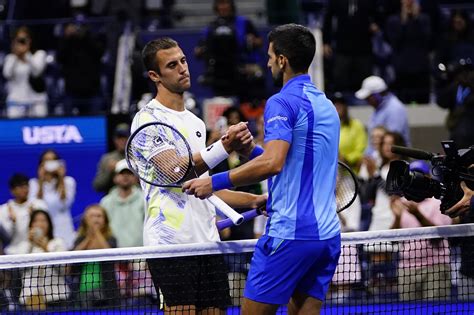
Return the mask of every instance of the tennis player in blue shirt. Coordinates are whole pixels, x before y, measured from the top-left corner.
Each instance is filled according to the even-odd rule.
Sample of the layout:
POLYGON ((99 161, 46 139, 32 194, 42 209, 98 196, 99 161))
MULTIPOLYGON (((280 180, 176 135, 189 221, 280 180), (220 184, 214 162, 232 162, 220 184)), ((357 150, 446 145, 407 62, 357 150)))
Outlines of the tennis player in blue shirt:
POLYGON ((253 256, 244 294, 242 314, 275 314, 280 304, 288 304, 289 314, 318 314, 336 268, 340 252, 340 227, 336 212, 335 193, 340 122, 335 108, 322 92, 315 87, 307 73, 315 52, 315 39, 309 29, 300 25, 289 24, 277 27, 269 33, 268 66, 271 70, 274 81, 283 87, 279 93, 271 97, 267 102, 264 115, 265 141, 264 149, 253 144, 248 150, 250 161, 230 171, 216 174, 211 177, 191 180, 185 183, 183 190, 200 198, 204 198, 215 191, 236 186, 242 186, 268 179, 269 191, 267 210, 269 218, 266 228, 266 234, 259 239, 253 256))

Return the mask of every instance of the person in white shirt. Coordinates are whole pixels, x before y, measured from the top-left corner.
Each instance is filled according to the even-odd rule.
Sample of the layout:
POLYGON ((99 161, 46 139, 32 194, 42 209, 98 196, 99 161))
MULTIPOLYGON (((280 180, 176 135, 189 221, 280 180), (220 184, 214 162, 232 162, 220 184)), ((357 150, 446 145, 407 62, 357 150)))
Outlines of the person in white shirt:
POLYGON ((3 67, 3 75, 7 81, 7 90, 8 92, 6 101, 7 109, 6 113, 8 118, 31 117, 43 117, 48 114, 47 101, 47 96, 42 75, 45 70, 47 64, 46 59, 46 52, 42 50, 32 51, 32 43, 31 34, 28 28, 24 26, 18 29, 14 35, 11 47, 11 53, 6 56, 3 67), (33 83, 39 81, 39 85, 33 83))
POLYGON ((76 191, 76 182, 74 178, 66 175, 66 168, 65 161, 60 159, 59 155, 53 149, 48 149, 41 154, 38 170, 38 177, 29 180, 30 193, 30 197, 34 197, 45 201, 48 207, 48 211, 51 216, 55 230, 55 237, 61 237, 66 243, 67 248, 71 248, 75 239, 75 235, 71 210, 72 205, 75 199, 76 191))
POLYGON ((4 254, 19 254, 19 245, 28 239, 28 227, 31 212, 38 209, 47 210, 47 206, 44 201, 34 198, 28 198, 29 192, 28 177, 20 173, 16 173, 10 177, 9 182, 10 191, 13 197, 4 204, 0 206, 0 225, 2 226, 10 240, 9 244, 5 247, 4 254))
MULTIPOLYGON (((183 95, 191 86, 191 82, 186 57, 176 41, 170 38, 160 38, 147 43, 142 53, 144 63, 149 77, 154 83, 157 89, 157 96, 137 113, 132 122, 132 133, 142 125, 149 122, 158 121, 171 125, 186 137, 192 151, 197 173, 208 177, 207 171, 228 157, 230 152, 251 144, 252 137, 245 123, 229 127, 226 136, 206 148, 206 127, 203 121, 189 111, 185 109, 183 95)), ((165 314, 177 314, 174 312, 215 314, 225 312, 225 308, 231 303, 226 268, 222 257, 204 256, 158 259, 147 260, 156 288, 160 287, 165 299, 165 314)), ((162 188, 153 186, 141 181, 145 199, 145 220, 143 236, 144 246, 167 244, 181 244, 211 242, 219 241, 219 234, 215 224, 217 214, 213 205, 209 202, 184 193, 178 188, 162 188)), ((255 195, 247 193, 222 190, 216 194, 232 207, 243 208, 256 208, 266 203, 266 196, 255 195)))
MULTIPOLYGON (((67 301, 70 291, 65 279, 66 269, 66 265, 42 266, 30 267, 23 270, 23 284, 19 300, 21 304, 25 305, 28 310, 39 310, 49 304, 55 303, 56 306, 60 301, 67 301)), ((68 250, 67 249, 63 239, 52 236, 54 230, 50 215, 46 211, 40 210, 34 210, 31 214, 31 219, 29 223, 28 239, 21 244, 21 252, 25 254, 34 253, 56 252, 68 250)))

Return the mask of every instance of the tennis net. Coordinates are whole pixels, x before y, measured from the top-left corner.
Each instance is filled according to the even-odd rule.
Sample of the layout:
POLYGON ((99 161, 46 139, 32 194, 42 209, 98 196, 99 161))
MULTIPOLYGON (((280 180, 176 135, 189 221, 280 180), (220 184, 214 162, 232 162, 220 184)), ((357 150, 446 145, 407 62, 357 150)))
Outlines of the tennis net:
MULTIPOLYGON (((0 256, 0 313, 4 314, 65 312, 74 314, 162 314, 165 308, 170 312, 188 308, 199 310, 214 306, 225 309, 227 314, 239 314, 246 277, 256 240, 245 240, 228 242, 67 252, 0 256)), ((369 232, 343 233, 341 257, 321 314, 474 314, 474 224, 369 232)), ((278 313, 286 314, 286 306, 281 306, 278 313)))

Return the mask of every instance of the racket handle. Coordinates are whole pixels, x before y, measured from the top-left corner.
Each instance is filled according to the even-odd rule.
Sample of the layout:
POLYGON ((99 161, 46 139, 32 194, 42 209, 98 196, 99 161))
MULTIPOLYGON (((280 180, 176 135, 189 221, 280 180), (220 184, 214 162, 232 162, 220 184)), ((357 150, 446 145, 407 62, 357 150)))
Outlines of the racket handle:
MULTIPOLYGON (((244 212, 244 213, 240 214, 243 216, 244 219, 244 223, 246 221, 248 221, 256 217, 257 216, 261 215, 261 212, 255 209, 244 212)), ((225 219, 218 221, 216 225, 217 225, 218 230, 222 230, 226 228, 230 227, 234 225, 231 219, 227 218, 228 219, 225 219)))
POLYGON ((208 199, 215 207, 232 221, 234 225, 239 225, 244 221, 244 217, 229 206, 223 201, 215 195, 211 195, 208 199))

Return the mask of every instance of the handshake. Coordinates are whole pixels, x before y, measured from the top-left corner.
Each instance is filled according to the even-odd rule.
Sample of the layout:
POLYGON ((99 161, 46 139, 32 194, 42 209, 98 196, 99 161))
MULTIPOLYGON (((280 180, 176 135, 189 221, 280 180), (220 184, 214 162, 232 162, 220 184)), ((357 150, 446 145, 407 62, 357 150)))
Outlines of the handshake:
POLYGON ((253 141, 253 137, 248 127, 248 122, 241 122, 237 124, 230 126, 221 138, 222 143, 225 149, 229 153, 235 151, 240 155, 244 156, 248 156, 255 146, 255 144, 253 141))

